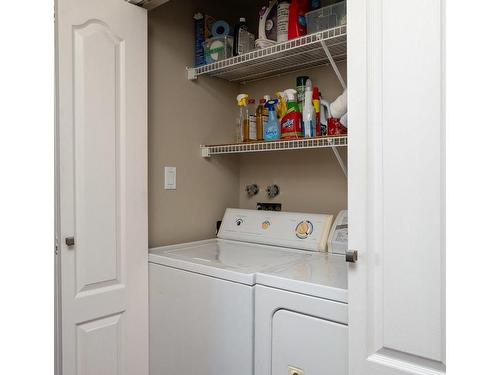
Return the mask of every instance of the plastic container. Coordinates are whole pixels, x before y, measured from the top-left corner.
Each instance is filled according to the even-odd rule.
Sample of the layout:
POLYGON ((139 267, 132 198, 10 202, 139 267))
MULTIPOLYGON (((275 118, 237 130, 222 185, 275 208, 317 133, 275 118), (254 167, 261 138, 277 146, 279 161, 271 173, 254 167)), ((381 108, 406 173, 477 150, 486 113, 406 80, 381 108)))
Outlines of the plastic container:
POLYGON ((306 15, 307 29, 307 33, 310 34, 336 27, 341 26, 346 24, 346 3, 347 2, 343 1, 338 3, 315 10, 307 13, 306 15))

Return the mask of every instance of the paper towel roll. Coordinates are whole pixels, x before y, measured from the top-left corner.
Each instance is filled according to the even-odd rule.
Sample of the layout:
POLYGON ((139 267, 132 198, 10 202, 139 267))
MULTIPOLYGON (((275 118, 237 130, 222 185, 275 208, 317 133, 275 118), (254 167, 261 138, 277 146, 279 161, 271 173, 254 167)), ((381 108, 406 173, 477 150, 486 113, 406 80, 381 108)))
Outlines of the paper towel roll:
POLYGON ((220 20, 213 23, 212 28, 213 29, 211 29, 213 37, 219 37, 228 36, 230 33, 230 26, 226 21, 220 20))

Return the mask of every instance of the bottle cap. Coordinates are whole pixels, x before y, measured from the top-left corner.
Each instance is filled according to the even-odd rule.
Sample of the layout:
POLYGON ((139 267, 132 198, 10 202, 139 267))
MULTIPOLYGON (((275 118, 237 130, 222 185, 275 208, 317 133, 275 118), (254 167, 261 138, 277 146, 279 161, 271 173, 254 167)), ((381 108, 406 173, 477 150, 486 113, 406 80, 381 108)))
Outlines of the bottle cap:
POLYGON ((248 105, 249 94, 239 94, 237 97, 238 106, 244 106, 248 105))
POLYGON ((249 104, 255 104, 256 100, 255 102, 255 99, 251 98, 248 100, 249 104))
POLYGON ((307 81, 310 78, 307 76, 300 76, 296 78, 297 87, 298 86, 305 86, 307 81))
POLYGON ((270 100, 266 103, 266 107, 271 111, 275 111, 275 105, 278 103, 277 100, 270 100))
POLYGON ((260 104, 264 104, 268 101, 264 98, 261 98, 259 101, 260 104))
POLYGON ((293 101, 293 102, 296 101, 297 93, 298 92, 294 89, 288 89, 284 91, 285 96, 286 96, 288 101, 290 102, 293 101))

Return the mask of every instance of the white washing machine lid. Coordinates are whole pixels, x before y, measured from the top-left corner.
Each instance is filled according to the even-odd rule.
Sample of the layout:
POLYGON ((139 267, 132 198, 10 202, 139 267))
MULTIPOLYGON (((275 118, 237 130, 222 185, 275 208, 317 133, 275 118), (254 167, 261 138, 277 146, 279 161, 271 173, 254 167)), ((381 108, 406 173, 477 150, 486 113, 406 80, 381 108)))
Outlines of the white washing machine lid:
POLYGON ((280 265, 263 270, 256 275, 256 280, 257 284, 290 291, 316 297, 323 298, 339 302, 348 303, 348 296, 347 285, 348 287, 347 264, 345 261, 345 256, 341 255, 325 253, 313 253, 311 256, 302 258, 294 262, 280 265))
POLYGON ((311 253, 273 246, 269 246, 236 241, 217 239, 207 240, 150 249, 149 256, 150 262, 218 278, 250 285, 254 285, 256 281, 256 273, 266 269, 302 260, 311 256, 311 253))

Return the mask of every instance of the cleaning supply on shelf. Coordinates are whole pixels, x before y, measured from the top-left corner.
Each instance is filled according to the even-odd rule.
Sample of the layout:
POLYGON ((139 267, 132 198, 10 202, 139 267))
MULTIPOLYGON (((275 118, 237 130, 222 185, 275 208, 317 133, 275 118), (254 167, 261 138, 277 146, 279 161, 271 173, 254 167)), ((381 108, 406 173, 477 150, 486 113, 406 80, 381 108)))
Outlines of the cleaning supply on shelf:
POLYGON ((264 141, 270 141, 279 140, 281 135, 280 126, 277 116, 276 109, 277 100, 270 100, 265 105, 268 110, 269 116, 268 120, 264 128, 264 141))
POLYGON ((346 135, 347 133, 347 129, 340 121, 340 119, 331 117, 328 121, 328 136, 335 136, 346 135))
POLYGON ((277 41, 278 43, 287 41, 288 39, 289 12, 290 8, 290 0, 279 0, 277 10, 277 41))
POLYGON ((302 114, 303 124, 303 128, 304 138, 313 138, 316 134, 316 114, 315 109, 313 103, 313 95, 312 84, 311 80, 307 80, 302 114))
POLYGON ((245 128, 248 129, 249 117, 248 109, 248 105, 249 95, 247 94, 239 94, 237 97, 237 102, 239 109, 239 116, 237 121, 236 134, 236 142, 239 143, 243 141, 244 137, 244 132, 245 128))
POLYGON ((256 124, 257 140, 260 141, 264 140, 264 129, 267 123, 269 114, 269 110, 265 107, 266 102, 267 102, 265 98, 261 98, 263 99, 260 99, 259 104, 257 107, 255 117, 256 115, 256 124))
POLYGON ((248 128, 247 133, 244 133, 244 137, 243 141, 246 142, 250 142, 255 141, 257 140, 257 136, 256 113, 256 104, 255 99, 250 98, 248 101, 248 128))
POLYGON ((289 15, 288 38, 289 40, 297 38, 307 34, 307 30, 306 19, 305 15, 309 10, 309 0, 291 0, 289 11, 289 15))
POLYGON ((321 99, 320 104, 320 136, 324 136, 328 135, 328 122, 331 118, 330 109, 330 104, 327 100, 321 99))
POLYGON ((287 109, 287 98, 284 92, 279 91, 275 94, 278 100, 277 112, 279 121, 281 122, 282 118, 286 115, 287 109))
POLYGON ((223 37, 214 37, 207 40, 204 44, 204 48, 205 62, 208 64, 220 61, 228 58, 233 56, 233 36, 225 36, 223 37))
POLYGON ((195 21, 194 23, 195 29, 195 67, 201 66, 206 64, 205 57, 205 52, 204 47, 205 41, 212 37, 212 26, 215 21, 214 17, 200 13, 196 13, 193 17, 195 21))
POLYGON ((269 41, 275 43, 277 40, 277 14, 278 0, 270 0, 268 6, 263 6, 260 11, 258 39, 260 41, 269 41))
POLYGON ((330 108, 331 116, 338 119, 342 117, 347 111, 347 88, 335 101, 331 103, 330 108))
POLYGON ((316 123, 315 136, 321 136, 321 131, 320 112, 321 106, 319 89, 316 85, 313 89, 313 94, 312 99, 316 117, 316 123))
POLYGON ((298 139, 303 137, 302 126, 302 115, 297 102, 297 91, 294 89, 288 89, 283 92, 287 98, 287 112, 281 120, 281 139, 298 139))
POLYGON ((328 124, 328 136, 335 136, 347 134, 347 128, 342 124, 340 120, 347 112, 347 88, 335 101, 331 103, 330 108, 331 118, 328 124))
POLYGON ((309 76, 300 76, 296 78, 296 80, 297 102, 299 106, 299 111, 302 112, 305 92, 307 80, 309 80, 309 76))
POLYGON ((240 17, 239 20, 234 29, 234 37, 233 56, 236 56, 242 54, 245 46, 244 47, 245 42, 248 43, 248 38, 244 32, 248 33, 248 26, 245 17, 240 17))
POLYGON ((230 26, 226 21, 222 20, 217 20, 219 21, 214 22, 211 28, 211 32, 213 37, 222 37, 231 35, 231 30, 230 26))

